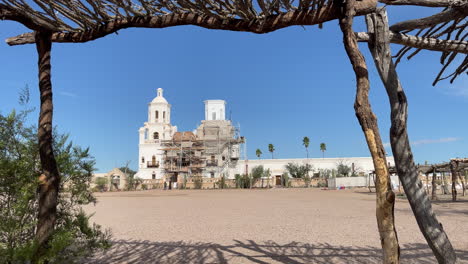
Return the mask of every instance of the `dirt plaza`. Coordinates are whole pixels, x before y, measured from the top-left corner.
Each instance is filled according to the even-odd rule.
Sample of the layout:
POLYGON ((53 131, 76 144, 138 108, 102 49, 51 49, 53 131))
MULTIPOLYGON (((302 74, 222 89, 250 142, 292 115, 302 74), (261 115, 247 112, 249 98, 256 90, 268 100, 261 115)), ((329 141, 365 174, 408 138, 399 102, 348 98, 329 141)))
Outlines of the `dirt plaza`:
MULTIPOLYGON (((113 247, 105 253, 99 252, 85 262, 102 263, 381 263, 381 251, 375 216, 375 193, 369 193, 367 189, 351 190, 322 190, 314 188, 302 189, 214 190, 175 190, 169 191, 155 190, 132 192, 114 192, 97 194, 98 202, 95 206, 90 205, 84 208, 88 212, 94 212, 93 221, 113 231, 113 247)), ((420 232, 408 203, 405 199, 397 199, 395 209, 396 223, 401 250, 401 263, 437 263, 420 232)), ((434 208, 453 244, 462 263, 468 263, 468 199, 461 197, 460 202, 452 203, 444 200, 433 203, 434 208)))

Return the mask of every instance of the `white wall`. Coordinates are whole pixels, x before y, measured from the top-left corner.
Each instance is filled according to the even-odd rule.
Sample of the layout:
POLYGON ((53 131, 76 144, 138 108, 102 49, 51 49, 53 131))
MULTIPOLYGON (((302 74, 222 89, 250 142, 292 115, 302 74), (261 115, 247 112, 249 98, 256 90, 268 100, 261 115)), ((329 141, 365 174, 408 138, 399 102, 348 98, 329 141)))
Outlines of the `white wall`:
MULTIPOLYGON (((369 186, 373 187, 375 186, 374 179, 375 178, 367 176, 365 177, 346 177, 332 178, 328 179, 328 188, 333 189, 343 186, 346 187, 365 187, 369 186)), ((391 176, 391 182, 393 189, 398 188, 399 183, 398 176, 391 176)))
MULTIPOLYGON (((286 172, 285 167, 288 163, 306 164, 306 163, 310 164, 313 168, 313 172, 318 172, 319 169, 336 169, 338 163, 342 162, 349 166, 354 163, 356 172, 360 172, 361 171, 367 174, 374 170, 373 162, 371 157, 348 157, 344 158, 326 158, 294 159, 259 159, 244 161, 246 160, 239 160, 237 167, 233 174, 241 174, 245 173, 247 163, 248 167, 249 174, 253 167, 261 165, 266 169, 270 169, 272 175, 280 175, 286 172)), ((387 157, 387 162, 389 162, 391 167, 395 165, 393 157, 387 157)))

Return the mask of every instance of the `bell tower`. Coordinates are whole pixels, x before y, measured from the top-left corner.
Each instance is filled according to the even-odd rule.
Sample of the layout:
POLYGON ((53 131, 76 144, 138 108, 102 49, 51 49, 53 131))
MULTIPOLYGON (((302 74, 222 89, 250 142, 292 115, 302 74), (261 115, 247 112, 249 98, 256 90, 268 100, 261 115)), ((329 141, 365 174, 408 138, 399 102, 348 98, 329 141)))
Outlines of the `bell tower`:
POLYGON ((205 120, 225 120, 225 108, 226 102, 223 100, 206 100, 205 102, 204 100, 205 106, 205 120))
POLYGON ((163 96, 163 89, 158 87, 157 91, 157 95, 152 101, 149 105, 148 110, 148 123, 170 124, 171 106, 163 96))

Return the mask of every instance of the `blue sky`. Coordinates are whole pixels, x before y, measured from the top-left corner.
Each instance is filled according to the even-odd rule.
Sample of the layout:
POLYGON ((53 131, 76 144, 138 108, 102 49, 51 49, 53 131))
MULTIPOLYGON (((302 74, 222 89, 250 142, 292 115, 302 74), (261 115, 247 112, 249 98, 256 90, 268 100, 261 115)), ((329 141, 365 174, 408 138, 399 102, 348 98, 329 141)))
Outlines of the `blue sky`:
MULTIPOLYGON (((98 171, 106 171, 131 161, 130 167, 136 168, 138 157, 138 129, 147 118, 147 105, 156 95, 157 87, 165 88, 165 96, 172 105, 172 123, 181 130, 193 130, 204 117, 203 99, 224 99, 235 124, 240 124, 242 133, 247 139, 248 157, 253 160, 257 148, 263 149, 264 157, 270 157, 266 146, 272 142, 276 147, 275 158, 305 157, 305 151, 301 143, 305 135, 311 140, 310 157, 320 157, 319 144, 324 141, 327 145, 326 157, 370 156, 354 112, 355 78, 342 44, 342 37, 337 21, 325 23, 323 31, 313 27, 294 27, 263 35, 223 31, 212 31, 191 26, 162 29, 128 29, 95 41, 83 44, 53 44, 52 67, 55 107, 54 122, 62 133, 70 133, 75 144, 89 147, 96 158, 98 171)), ((434 87, 430 84, 440 69, 438 53, 423 51, 410 61, 403 61, 397 68, 409 101, 409 132, 417 162, 438 162, 454 157, 468 157, 468 124, 465 117, 468 113, 468 79, 465 75, 453 84, 443 82, 434 87)), ((35 45, 11 47, 2 42, 0 48, 2 59, 0 66, 0 112, 5 115, 14 108, 19 109, 18 93, 27 83, 31 91, 31 106, 39 106, 35 45)), ((370 68, 372 106, 377 115, 383 141, 388 142, 390 123, 388 100, 365 44, 360 44, 370 68)), ((434 10, 401 7, 389 9, 390 22, 432 14, 434 10)), ((1 21, 0 26, 0 38, 4 39, 28 31, 16 23, 1 21)), ((355 31, 363 31, 365 27, 361 18, 357 18, 355 31)), ((36 124, 37 111, 31 115, 30 121, 36 124)), ((393 54, 398 50, 398 46, 393 46, 393 54)), ((391 149, 387 147, 387 151, 391 156, 391 149)))

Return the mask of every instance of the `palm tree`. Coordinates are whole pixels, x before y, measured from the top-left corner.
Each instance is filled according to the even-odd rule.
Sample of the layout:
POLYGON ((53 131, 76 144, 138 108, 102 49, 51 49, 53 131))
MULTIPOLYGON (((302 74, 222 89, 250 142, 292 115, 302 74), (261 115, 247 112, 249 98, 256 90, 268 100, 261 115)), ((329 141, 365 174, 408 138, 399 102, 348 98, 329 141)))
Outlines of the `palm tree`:
POLYGON ((273 158, 273 153, 275 150, 274 145, 273 144, 269 144, 268 147, 268 149, 272 156, 272 160, 274 157, 273 158))
POLYGON ((322 151, 323 157, 324 159, 324 153, 326 150, 326 144, 324 143, 320 143, 320 150, 322 151))
POLYGON ((309 144, 310 142, 308 137, 306 135, 303 139, 303 145, 306 149, 307 157, 308 160, 309 156, 308 150, 309 144))
POLYGON ((259 149, 257 149, 256 151, 256 155, 260 160, 261 155, 263 154, 261 150, 259 149))

